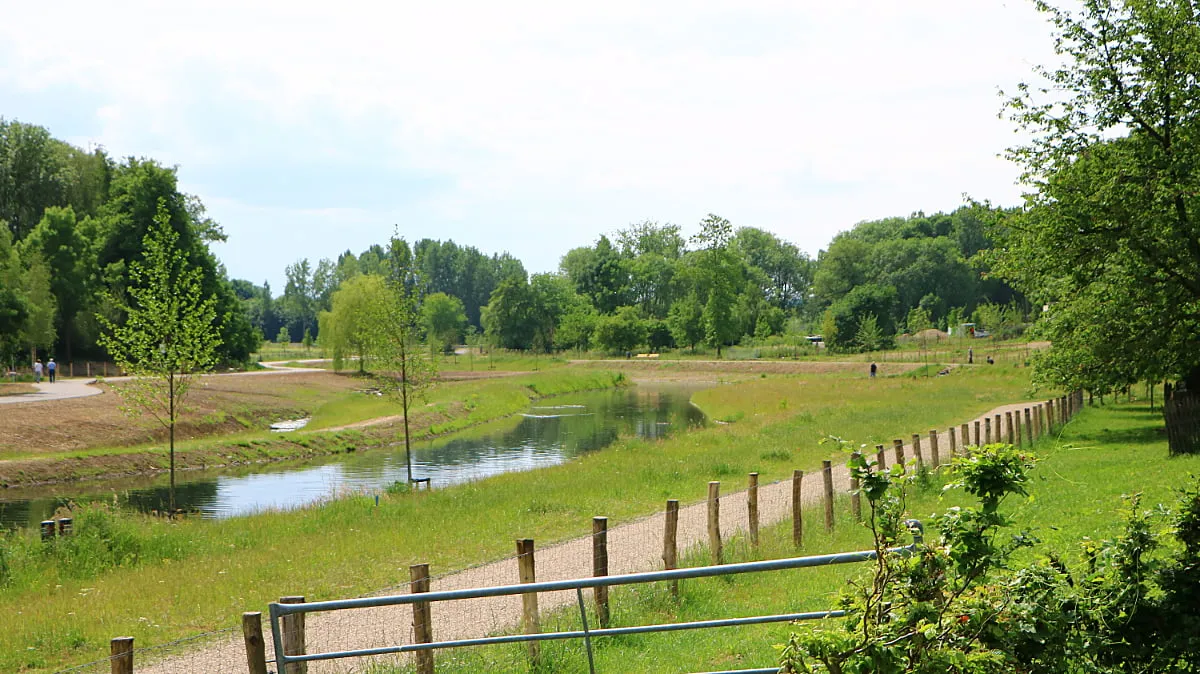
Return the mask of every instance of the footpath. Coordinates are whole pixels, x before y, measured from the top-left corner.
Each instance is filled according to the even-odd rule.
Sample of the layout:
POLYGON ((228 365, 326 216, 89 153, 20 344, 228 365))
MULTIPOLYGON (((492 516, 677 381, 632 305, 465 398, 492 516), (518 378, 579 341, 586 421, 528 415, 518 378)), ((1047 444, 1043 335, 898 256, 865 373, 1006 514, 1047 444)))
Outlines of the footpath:
MULTIPOLYGON (((398 606, 306 615, 306 645, 309 653, 393 646, 412 643, 412 606, 398 606)), ((522 610, 520 596, 433 603, 432 610, 433 639, 440 641, 482 637, 519 626, 522 610)), ((662 569, 664 514, 660 513, 610 528, 607 533, 609 573, 613 575, 662 569)), ((244 646, 240 630, 230 630, 226 635, 165 659, 144 663, 140 658, 136 671, 160 674, 183 672, 241 673, 247 671, 244 646)), ((540 582, 592 576, 592 536, 585 536, 536 550, 536 579, 540 582)), ((433 578, 430 590, 437 591, 517 584, 520 578, 516 556, 433 578)), ((760 526, 765 527, 791 518, 791 479, 758 486, 760 526)), ((707 505, 703 502, 679 508, 677 541, 681 559, 689 548, 707 543, 707 505)), ((746 533, 748 526, 747 494, 745 490, 721 494, 720 525, 723 540, 746 533)), ((384 656, 309 663, 309 673, 369 671, 372 665, 404 661, 406 656, 384 656)), ((822 506, 823 478, 819 470, 805 474, 801 487, 803 508, 808 511, 822 506)), ((575 604, 574 592, 539 593, 543 631, 554 627, 546 617, 558 608, 575 604)), ((1000 406, 967 423, 971 427, 1010 412, 1015 416, 1038 403, 1026 402, 1000 406)), ((832 468, 834 491, 845 494, 850 487, 848 470, 844 464, 832 468)), ((256 607, 262 610, 268 660, 273 659, 273 647, 266 607, 256 607)), ((926 430, 922 429, 921 456, 928 465, 933 458, 926 430)), ((939 431, 942 462, 949 456, 949 444, 944 431, 939 431)), ((408 593, 407 584, 377 593, 383 595, 408 593)), ((905 459, 914 459, 912 443, 903 444, 905 459)), ((894 462, 894 446, 885 446, 888 466, 894 462)))

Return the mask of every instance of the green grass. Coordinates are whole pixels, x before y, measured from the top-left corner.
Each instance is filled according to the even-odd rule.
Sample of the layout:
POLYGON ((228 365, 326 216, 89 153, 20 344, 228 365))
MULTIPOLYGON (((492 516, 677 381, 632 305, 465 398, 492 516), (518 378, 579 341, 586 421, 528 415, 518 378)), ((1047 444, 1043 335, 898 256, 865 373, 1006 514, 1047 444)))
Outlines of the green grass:
MULTIPOLYGON (((1109 538, 1118 534, 1123 524, 1119 513, 1126 495, 1140 493, 1146 510, 1160 503, 1174 508, 1179 490, 1200 472, 1200 456, 1168 457, 1160 412, 1151 412, 1143 402, 1085 410, 1056 436, 1043 439, 1034 450, 1042 459, 1032 474, 1030 498, 1010 502, 1007 507, 1018 528, 1029 528, 1042 542, 1024 554, 1027 560, 1054 551, 1070 565, 1082 564, 1081 540, 1109 538)), ((851 565, 784 572, 770 572, 726 578, 685 581, 678 604, 668 595, 664 584, 612 590, 613 626, 651 624, 833 608, 844 582, 867 572, 851 565)), ((607 674, 676 672, 773 666, 776 646, 784 641, 791 626, 775 625, 655 634, 594 640, 596 669, 607 674)), ((485 671, 501 674, 530 672, 523 645, 457 650, 438 654, 439 673, 485 671)), ((819 512, 806 512, 806 544, 802 555, 870 548, 868 531, 851 520, 847 497, 838 498, 838 526, 832 535, 825 533, 819 512)), ((763 530, 761 550, 752 553, 744 539, 734 539, 727 547, 732 562, 797 555, 791 544, 790 521, 763 530)), ((925 489, 910 494, 910 514, 927 522, 927 537, 935 537, 931 514, 971 501, 957 492, 941 493, 944 476, 925 489)), ((580 641, 549 644, 543 650, 543 670, 570 674, 587 672, 586 654, 580 641)), ((543 630, 579 629, 578 610, 558 611, 543 619, 543 630)), ((690 565, 707 565, 707 551, 702 548, 692 551, 690 565)), ((589 612, 589 624, 595 627, 595 614, 589 612)))
MULTIPOLYGON (((873 381, 846 375, 765 378, 700 391, 694 400, 713 417, 741 416, 737 422, 657 441, 625 439, 606 450, 535 472, 509 474, 442 490, 384 497, 377 508, 372 498, 352 496, 298 511, 270 513, 215 522, 186 520, 174 523, 126 514, 115 519, 121 534, 98 539, 96 554, 110 563, 99 568, 59 564, 56 552, 43 550, 29 531, 6 539, 11 579, 0 593, 0 612, 20 618, 0 622, 0 670, 42 670, 100 656, 114 634, 132 634, 143 647, 212 629, 235 625, 242 611, 260 609, 280 595, 303 594, 313 600, 352 596, 406 581, 408 564, 429 562, 436 574, 511 555, 514 538, 535 537, 540 545, 589 533, 591 516, 607 514, 615 525, 659 510, 665 498, 700 501, 711 478, 723 475, 740 485, 749 471, 759 471, 764 482, 786 476, 795 468, 811 470, 836 450, 818 442, 826 433, 872 443, 962 421, 1001 402, 1017 401, 1029 392, 1024 370, 990 367, 939 378, 881 378, 873 381), (46 640, 46 635, 70 631, 70 640, 46 640)), ((553 372, 495 381, 532 383, 538 393, 550 394, 569 384, 568 373, 553 372)))

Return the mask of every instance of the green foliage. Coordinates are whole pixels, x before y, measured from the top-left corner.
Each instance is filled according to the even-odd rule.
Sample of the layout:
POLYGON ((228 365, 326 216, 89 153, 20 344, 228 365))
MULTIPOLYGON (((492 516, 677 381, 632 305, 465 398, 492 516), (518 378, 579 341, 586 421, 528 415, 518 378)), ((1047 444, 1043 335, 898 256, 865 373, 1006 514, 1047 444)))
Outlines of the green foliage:
POLYGON ((694 351, 697 344, 704 338, 703 307, 694 293, 672 305, 667 318, 667 324, 675 343, 681 347, 686 345, 694 351))
POLYGON ((462 301, 455 297, 441 293, 434 293, 425 297, 421 309, 421 319, 423 328, 431 347, 442 352, 448 351, 461 340, 467 319, 462 301))
MULTIPOLYGON (((331 309, 320 314, 319 318, 321 346, 331 352, 334 368, 340 371, 344 366, 344 359, 351 354, 357 357, 359 372, 365 372, 367 360, 376 353, 378 333, 377 323, 383 318, 390 291, 383 276, 372 275, 357 275, 347 280, 332 296, 331 309)), ((281 327, 281 331, 286 331, 286 327, 281 327)))
POLYGON ((866 352, 877 351, 884 343, 884 339, 883 334, 878 325, 877 317, 873 314, 868 314, 861 317, 855 334, 854 343, 861 351, 866 352))
POLYGON ((100 336, 99 342, 131 379, 113 389, 126 402, 131 413, 147 413, 170 432, 170 506, 174 511, 174 431, 194 375, 210 370, 216 359, 216 351, 221 342, 216 323, 216 297, 203 295, 202 270, 190 264, 178 244, 179 236, 172 228, 166 204, 161 202, 154 226, 143 240, 144 260, 133 260, 129 269, 128 303, 113 297, 114 303, 121 305, 127 319, 119 325, 102 316, 97 317, 109 332, 100 336))
POLYGON ((1053 25, 1056 50, 1063 58, 1059 67, 1035 69, 1042 83, 1022 86, 1008 102, 1009 117, 1030 142, 1010 150, 1010 158, 1022 165, 1029 192, 1024 210, 996 223, 1005 245, 989 257, 999 273, 1050 309, 1038 327, 1058 354, 1038 364, 1043 381, 1106 392, 1143 378, 1186 377, 1200 385, 1200 285, 1200 193, 1200 119, 1195 74, 1200 68, 1200 31, 1194 2, 1184 0, 1114 2, 1101 0, 1068 11, 1040 1, 1038 7, 1053 25))
POLYGON ((860 325, 867 316, 874 316, 880 337, 879 346, 890 346, 895 332, 895 325, 891 319, 897 302, 895 289, 889 286, 883 287, 871 284, 866 284, 855 288, 829 308, 823 326, 823 337, 827 346, 835 349, 853 350, 860 325))
POLYGON ((597 322, 593 336, 593 341, 596 347, 610 353, 623 353, 632 350, 646 342, 647 333, 646 326, 639 316, 636 307, 620 307, 614 315, 601 317, 597 322))
POLYGON ((278 344, 282 344, 286 345, 291 343, 290 335, 286 325, 280 327, 279 331, 276 336, 274 341, 278 344))

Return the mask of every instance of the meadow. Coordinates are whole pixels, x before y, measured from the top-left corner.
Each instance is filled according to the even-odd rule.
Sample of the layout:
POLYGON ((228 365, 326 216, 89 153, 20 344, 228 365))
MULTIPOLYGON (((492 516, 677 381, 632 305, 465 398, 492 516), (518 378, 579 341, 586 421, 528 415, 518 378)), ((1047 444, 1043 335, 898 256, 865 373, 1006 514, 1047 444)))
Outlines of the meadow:
MULTIPOLYGON (((592 515, 606 514, 614 526, 659 510, 667 497, 687 502, 701 500, 708 480, 759 472, 764 482, 780 478, 797 468, 811 470, 838 451, 820 439, 832 434, 870 443, 883 442, 920 428, 947 427, 1000 404, 1032 397, 1023 367, 966 368, 946 377, 921 376, 923 372, 869 380, 860 372, 761 377, 699 391, 692 399, 713 418, 727 422, 661 441, 624 439, 609 448, 556 467, 505 475, 432 492, 383 494, 377 507, 371 495, 352 495, 309 508, 215 521, 168 521, 98 509, 76 513, 78 535, 69 545, 43 546, 28 531, 4 537, 5 583, 0 592, 0 610, 21 619, 0 624, 0 669, 40 671, 89 659, 106 651, 108 639, 119 633, 133 635, 143 647, 234 624, 244 610, 259 610, 281 595, 302 594, 312 599, 354 596, 406 582, 408 565, 425 561, 439 574, 510 555, 513 538, 532 537, 544 544, 588 534, 592 515)), ((566 372, 530 375, 538 393, 553 394, 568 381, 566 372)), ((520 380, 521 376, 488 382, 490 386, 520 380)))

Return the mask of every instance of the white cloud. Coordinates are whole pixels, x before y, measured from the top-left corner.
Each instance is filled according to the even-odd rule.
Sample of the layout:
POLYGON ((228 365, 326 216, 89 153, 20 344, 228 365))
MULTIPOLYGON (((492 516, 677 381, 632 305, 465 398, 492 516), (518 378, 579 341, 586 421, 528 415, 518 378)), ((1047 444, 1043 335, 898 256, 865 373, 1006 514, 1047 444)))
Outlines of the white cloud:
MULTIPOLYGON (((286 261, 361 248, 386 236, 393 222, 404 222, 412 237, 452 237, 487 250, 508 249, 536 270, 552 269, 561 253, 633 220, 652 219, 692 224, 709 211, 778 232, 813 253, 837 231, 865 218, 955 207, 962 193, 1012 202, 1016 170, 994 157, 1013 139, 1006 122, 997 119, 997 89, 1028 77, 1030 63, 1051 59, 1048 31, 1027 4, 994 0, 807 3, 788 2, 430 3, 299 2, 97 3, 71 1, 7 7, 0 29, 0 95, 76 92, 97 104, 92 134, 118 155, 145 154, 182 167, 184 181, 203 197, 231 237, 220 253, 236 276, 280 278, 286 261), (354 180, 379 196, 366 205, 356 189, 313 189, 314 175, 324 181, 354 180), (275 201, 256 199, 256 181, 270 178, 275 201), (296 207, 277 203, 294 181, 296 207), (273 233, 274 246, 261 248, 262 232, 273 233), (38 26, 55 26, 52 44, 38 26), (262 167, 258 177, 239 168, 262 167)), ((80 137, 83 129, 51 128, 58 136, 80 137)))

